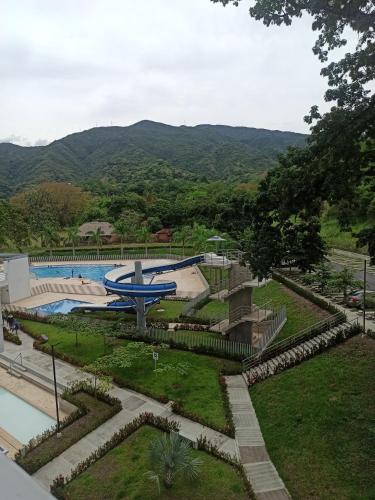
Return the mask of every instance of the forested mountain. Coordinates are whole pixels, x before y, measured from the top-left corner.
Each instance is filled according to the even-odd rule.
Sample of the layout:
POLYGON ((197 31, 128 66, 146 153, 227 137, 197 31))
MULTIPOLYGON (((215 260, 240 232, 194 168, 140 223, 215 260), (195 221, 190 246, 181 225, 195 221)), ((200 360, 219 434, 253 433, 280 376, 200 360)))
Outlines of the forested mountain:
POLYGON ((149 121, 143 121, 127 127, 100 127, 69 135, 46 146, 30 147, 22 147, 7 143, 0 144, 0 194, 7 196, 23 189, 29 185, 48 180, 80 182, 102 177, 104 169, 111 165, 121 162, 124 175, 124 164, 129 171, 131 178, 138 174, 144 178, 146 166, 162 159, 181 171, 209 180, 221 179, 236 180, 248 180, 249 176, 266 171, 275 166, 277 155, 291 145, 303 145, 306 136, 295 133, 243 127, 235 127, 216 125, 181 126, 177 127, 149 121))

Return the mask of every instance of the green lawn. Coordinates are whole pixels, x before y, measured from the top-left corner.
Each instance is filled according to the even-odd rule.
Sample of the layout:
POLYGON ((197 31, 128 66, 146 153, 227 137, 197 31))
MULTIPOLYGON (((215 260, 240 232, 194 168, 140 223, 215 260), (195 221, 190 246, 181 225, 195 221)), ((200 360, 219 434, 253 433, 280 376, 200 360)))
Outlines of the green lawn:
MULTIPOLYGON (((279 340, 295 334, 303 329, 313 325, 328 315, 325 311, 288 289, 283 285, 276 281, 272 281, 264 287, 254 288, 253 297, 254 304, 261 305, 270 300, 276 308, 285 304, 287 313, 287 322, 276 339, 279 340)), ((209 302, 202 307, 196 315, 205 318, 217 318, 228 312, 228 304, 215 300, 209 302)))
POLYGON ((212 497, 218 500, 243 500, 247 498, 242 479, 234 468, 202 451, 192 450, 193 455, 201 458, 203 462, 198 480, 193 481, 179 478, 170 490, 165 489, 161 480, 161 495, 158 494, 157 486, 146 478, 144 474, 153 468, 149 458, 149 448, 150 442, 160 436, 162 432, 146 425, 134 433, 120 445, 113 449, 68 485, 64 490, 70 500, 103 500, 115 500, 126 499, 132 500, 151 499, 190 500, 205 500, 212 497))
MULTIPOLYGON (((220 426, 227 425, 221 388, 219 384, 219 373, 221 369, 240 370, 240 363, 208 356, 200 355, 191 352, 168 349, 160 352, 159 361, 171 364, 185 362, 189 366, 187 375, 180 375, 173 371, 157 375, 153 372, 153 361, 151 357, 144 360, 140 360, 130 368, 113 370, 113 374, 125 385, 131 384, 136 391, 149 393, 155 397, 166 397, 171 400, 180 402, 186 411, 195 413, 213 425, 220 426)), ((58 326, 24 320, 21 323, 34 333, 45 334, 49 336, 49 343, 58 344, 55 350, 70 356, 79 362, 90 363, 105 353, 102 336, 79 336, 79 347, 75 347, 75 335, 58 326)), ((110 352, 113 347, 107 346, 106 353, 110 352)), ((128 341, 122 341, 125 345, 128 341)), ((189 332, 194 336, 194 332, 189 332)))
POLYGON ((211 300, 201 308, 194 316, 206 319, 219 319, 223 317, 228 314, 228 303, 223 302, 216 300, 211 300))
POLYGON ((178 318, 181 313, 183 308, 186 304, 186 302, 182 301, 161 300, 159 305, 157 304, 151 308, 147 316, 148 320, 158 320, 158 319, 162 320, 173 321, 178 318))
POLYGON ((295 367, 254 386, 251 390, 251 396, 271 458, 294 499, 344 500, 375 499, 374 467, 375 463, 375 392, 374 375, 375 339, 356 337, 349 341, 295 367))
MULTIPOLYGON (((155 304, 149 311, 147 315, 148 321, 155 321, 159 320, 168 321, 174 321, 179 317, 186 302, 182 301, 161 300, 159 304, 155 304)), ((136 322, 136 314, 112 311, 96 311, 88 313, 78 312, 72 314, 82 316, 89 318, 96 319, 100 319, 112 321, 117 321, 123 319, 136 322)))
POLYGON ((326 311, 300 296, 283 285, 276 281, 272 281, 265 286, 254 289, 253 301, 260 306, 270 299, 275 307, 286 305, 287 322, 276 339, 281 340, 297 333, 303 329, 309 327, 323 319, 329 315, 326 311))
POLYGON ((199 267, 202 273, 207 281, 209 285, 215 285, 219 282, 226 280, 229 278, 229 270, 227 269, 215 269, 204 265, 200 265, 199 267))
MULTIPOLYGON (((357 242, 356 238, 354 238, 351 231, 342 231, 340 228, 336 218, 328 217, 322 218, 321 235, 329 247, 337 248, 339 249, 357 252, 367 253, 365 247, 361 248, 357 248, 356 244, 357 242)), ((362 224, 358 223, 351 226, 354 233, 358 232, 366 226, 365 222, 362 224)))

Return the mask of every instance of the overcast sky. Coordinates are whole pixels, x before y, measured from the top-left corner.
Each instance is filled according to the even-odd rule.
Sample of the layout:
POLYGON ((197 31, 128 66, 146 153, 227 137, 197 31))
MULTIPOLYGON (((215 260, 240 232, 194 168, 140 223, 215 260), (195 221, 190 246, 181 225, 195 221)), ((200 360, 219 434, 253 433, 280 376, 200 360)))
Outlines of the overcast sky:
POLYGON ((311 21, 307 18, 295 22, 291 27, 268 28, 248 16, 249 3, 244 0, 239 8, 227 7, 202 0, 0 0, 0 140, 26 145, 42 144, 74 132, 98 126, 126 125, 145 119, 177 125, 183 124, 192 125, 203 123, 238 125, 304 132, 308 130, 302 119, 312 104, 322 104, 326 81, 320 75, 321 64, 311 51, 316 35, 311 30, 311 21))

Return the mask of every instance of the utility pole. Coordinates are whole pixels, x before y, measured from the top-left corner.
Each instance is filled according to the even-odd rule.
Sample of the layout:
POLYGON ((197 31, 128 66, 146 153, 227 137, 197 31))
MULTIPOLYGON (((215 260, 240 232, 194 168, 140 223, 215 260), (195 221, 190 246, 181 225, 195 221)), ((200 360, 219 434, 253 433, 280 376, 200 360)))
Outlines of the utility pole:
POLYGON ((366 329, 366 291, 367 271, 367 261, 365 257, 364 264, 364 276, 363 295, 363 335, 365 335, 366 329))

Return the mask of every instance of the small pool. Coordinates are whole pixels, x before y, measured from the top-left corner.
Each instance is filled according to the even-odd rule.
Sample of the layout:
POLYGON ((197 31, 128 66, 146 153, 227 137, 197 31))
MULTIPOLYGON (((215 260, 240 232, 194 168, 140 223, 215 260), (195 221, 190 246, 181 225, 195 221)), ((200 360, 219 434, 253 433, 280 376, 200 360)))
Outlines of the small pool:
POLYGON ((43 432, 53 426, 56 422, 55 420, 7 390, 0 386, 0 426, 7 432, 23 444, 28 443, 31 438, 43 432))
POLYGON ((80 278, 100 282, 102 282, 105 274, 117 267, 116 265, 90 264, 79 264, 75 265, 62 265, 40 266, 30 266, 30 272, 33 273, 38 278, 80 278))
POLYGON ((89 303, 81 301, 69 299, 64 299, 39 306, 31 309, 31 311, 42 313, 48 315, 61 313, 59 314, 66 314, 70 312, 74 307, 85 304, 89 303))

